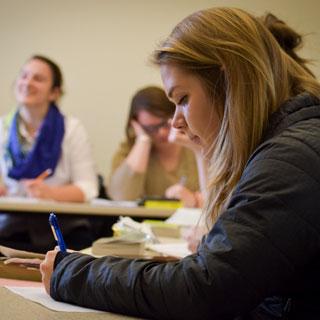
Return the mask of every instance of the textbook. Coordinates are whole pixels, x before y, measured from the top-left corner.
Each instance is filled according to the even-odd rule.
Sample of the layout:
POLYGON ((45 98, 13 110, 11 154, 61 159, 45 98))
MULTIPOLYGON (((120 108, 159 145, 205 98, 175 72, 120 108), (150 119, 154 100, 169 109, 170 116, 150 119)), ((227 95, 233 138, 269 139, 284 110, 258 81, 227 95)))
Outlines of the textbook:
POLYGON ((45 255, 40 253, 31 252, 27 251, 19 250, 12 248, 0 245, 0 255, 9 258, 35 258, 44 259, 45 257, 45 255))
POLYGON ((125 236, 120 236, 118 237, 111 237, 101 238, 93 242, 92 249, 92 254, 98 256, 102 256, 111 255, 129 257, 137 256, 141 256, 144 254, 145 242, 144 240, 133 240, 125 236))
POLYGON ((181 236, 181 229, 179 225, 173 224, 168 223, 164 221, 154 220, 150 220, 146 219, 148 220, 143 220, 143 224, 144 223, 150 226, 153 233, 156 237, 163 237, 176 238, 180 238, 181 236))
POLYGON ((37 281, 41 281, 41 276, 39 268, 40 261, 44 259, 46 255, 38 253, 19 250, 3 246, 0 246, 0 253, 3 257, 0 257, 0 277, 3 278, 24 280, 37 281))
POLYGON ((30 266, 28 266, 24 264, 17 264, 15 263, 5 264, 5 260, 0 259, 0 278, 13 279, 20 280, 24 280, 41 282, 41 275, 40 271, 38 267, 30 266))

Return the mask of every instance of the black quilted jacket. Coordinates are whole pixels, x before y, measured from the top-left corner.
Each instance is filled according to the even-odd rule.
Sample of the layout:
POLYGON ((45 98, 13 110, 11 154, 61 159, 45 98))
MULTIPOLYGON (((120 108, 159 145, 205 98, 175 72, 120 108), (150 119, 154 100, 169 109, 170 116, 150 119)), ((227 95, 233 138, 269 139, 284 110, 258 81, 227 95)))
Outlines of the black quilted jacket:
POLYGON ((250 158, 227 209, 221 216, 199 248, 198 252, 175 263, 164 263, 108 257, 97 259, 76 253, 66 255, 58 254, 51 284, 51 295, 55 299, 104 310, 147 318, 166 319, 320 319, 320 101, 305 94, 288 101, 271 117, 269 128, 261 144, 250 158))

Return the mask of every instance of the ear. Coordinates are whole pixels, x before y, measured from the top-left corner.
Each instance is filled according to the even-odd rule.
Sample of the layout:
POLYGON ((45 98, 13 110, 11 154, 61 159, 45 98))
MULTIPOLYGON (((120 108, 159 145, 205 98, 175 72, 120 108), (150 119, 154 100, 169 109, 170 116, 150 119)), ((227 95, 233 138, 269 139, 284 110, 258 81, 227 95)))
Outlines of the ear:
POLYGON ((56 87, 52 89, 50 96, 50 101, 56 101, 60 98, 61 94, 61 89, 56 87))

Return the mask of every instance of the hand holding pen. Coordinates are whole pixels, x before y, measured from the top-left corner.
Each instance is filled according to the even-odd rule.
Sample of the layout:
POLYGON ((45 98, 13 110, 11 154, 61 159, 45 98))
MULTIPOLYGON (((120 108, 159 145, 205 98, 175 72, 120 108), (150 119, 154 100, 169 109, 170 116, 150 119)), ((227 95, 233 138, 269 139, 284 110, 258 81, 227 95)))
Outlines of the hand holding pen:
POLYGON ((195 193, 188 189, 185 185, 187 181, 187 177, 186 176, 182 176, 179 181, 179 182, 173 185, 166 189, 165 194, 166 197, 170 199, 177 199, 181 200, 184 207, 188 207, 192 208, 193 207, 197 207, 197 200, 195 194, 195 193))
POLYGON ((44 181, 52 172, 53 171, 49 168, 50 169, 47 169, 40 174, 40 175, 35 178, 35 180, 40 181, 44 181))
POLYGON ((5 196, 7 194, 7 190, 5 186, 1 185, 0 186, 0 197, 3 196, 5 196))
POLYGON ((55 214, 53 213, 52 212, 49 216, 49 223, 51 227, 54 237, 57 242, 60 251, 64 252, 66 251, 66 247, 62 234, 61 230, 58 223, 58 220, 55 214))
POLYGON ((187 177, 185 176, 181 176, 179 182, 180 185, 184 187, 185 186, 187 181, 187 177))
MULTIPOLYGON (((52 251, 48 251, 44 260, 40 265, 40 270, 42 277, 42 281, 46 291, 49 296, 50 294, 50 282, 54 267, 54 263, 56 256, 58 252, 57 250, 50 250, 52 251)), ((58 223, 56 215, 52 212, 49 216, 49 223, 51 227, 54 237, 57 242, 59 248, 61 252, 65 252, 66 250, 66 246, 60 229, 58 223)))

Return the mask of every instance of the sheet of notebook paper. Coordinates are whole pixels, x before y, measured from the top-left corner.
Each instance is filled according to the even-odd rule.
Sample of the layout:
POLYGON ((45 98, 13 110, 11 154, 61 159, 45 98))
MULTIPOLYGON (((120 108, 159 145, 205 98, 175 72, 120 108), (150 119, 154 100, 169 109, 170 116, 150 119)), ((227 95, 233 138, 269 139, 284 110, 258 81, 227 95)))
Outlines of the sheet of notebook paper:
POLYGON ((33 301, 42 305, 47 308, 55 311, 74 312, 102 312, 97 310, 77 306, 66 303, 56 301, 51 298, 45 291, 44 286, 38 287, 23 287, 7 286, 5 287, 14 293, 19 295, 29 300, 33 301))

